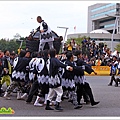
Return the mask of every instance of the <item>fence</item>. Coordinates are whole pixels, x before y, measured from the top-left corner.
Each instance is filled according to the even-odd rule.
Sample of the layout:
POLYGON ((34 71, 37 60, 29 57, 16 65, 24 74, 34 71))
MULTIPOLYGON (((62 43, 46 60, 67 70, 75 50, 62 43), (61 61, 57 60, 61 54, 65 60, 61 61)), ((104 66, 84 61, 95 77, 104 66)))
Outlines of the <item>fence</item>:
MULTIPOLYGON (((110 67, 108 66, 92 66, 92 68, 93 68, 96 73, 97 71, 97 75, 100 76, 109 76, 110 74, 110 67)), ((93 76, 95 74, 93 73, 89 74, 85 72, 85 75, 88 75, 93 76)))

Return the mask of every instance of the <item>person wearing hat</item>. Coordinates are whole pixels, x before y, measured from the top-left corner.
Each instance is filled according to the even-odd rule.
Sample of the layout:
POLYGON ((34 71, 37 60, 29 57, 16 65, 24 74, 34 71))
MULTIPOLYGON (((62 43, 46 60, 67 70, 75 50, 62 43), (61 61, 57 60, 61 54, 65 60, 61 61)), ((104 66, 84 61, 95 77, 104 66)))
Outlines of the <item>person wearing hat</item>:
POLYGON ((49 47, 49 49, 54 48, 53 45, 54 38, 53 37, 51 29, 49 27, 45 21, 44 23, 44 19, 43 21, 41 16, 38 16, 37 18, 37 22, 41 24, 40 25, 37 29, 39 32, 40 30, 40 38, 39 51, 43 50, 46 43, 48 43, 49 47))

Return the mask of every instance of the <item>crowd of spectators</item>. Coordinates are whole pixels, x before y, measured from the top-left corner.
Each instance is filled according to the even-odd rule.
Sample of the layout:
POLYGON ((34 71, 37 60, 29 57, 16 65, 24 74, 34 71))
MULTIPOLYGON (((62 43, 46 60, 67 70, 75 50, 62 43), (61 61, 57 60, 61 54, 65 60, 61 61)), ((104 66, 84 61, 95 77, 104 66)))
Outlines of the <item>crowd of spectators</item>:
MULTIPOLYGON (((67 51, 81 50, 83 55, 83 60, 92 66, 105 66, 109 65, 112 60, 112 52, 109 47, 105 44, 101 42, 102 43, 96 44, 96 43, 93 39, 92 41, 89 37, 88 39, 84 38, 81 43, 81 45, 76 44, 75 40, 73 39, 68 43, 70 44, 66 44, 66 42, 63 47, 65 53, 67 51)), ((119 57, 119 52, 117 52, 116 56, 119 57)))

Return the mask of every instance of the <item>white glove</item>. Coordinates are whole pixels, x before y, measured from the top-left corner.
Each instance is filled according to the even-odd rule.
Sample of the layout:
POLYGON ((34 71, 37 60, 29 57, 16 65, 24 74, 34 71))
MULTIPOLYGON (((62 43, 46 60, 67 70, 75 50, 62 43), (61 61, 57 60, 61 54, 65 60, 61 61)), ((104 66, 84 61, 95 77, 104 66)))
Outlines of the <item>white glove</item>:
POLYGON ((85 70, 85 65, 82 65, 82 69, 85 70))

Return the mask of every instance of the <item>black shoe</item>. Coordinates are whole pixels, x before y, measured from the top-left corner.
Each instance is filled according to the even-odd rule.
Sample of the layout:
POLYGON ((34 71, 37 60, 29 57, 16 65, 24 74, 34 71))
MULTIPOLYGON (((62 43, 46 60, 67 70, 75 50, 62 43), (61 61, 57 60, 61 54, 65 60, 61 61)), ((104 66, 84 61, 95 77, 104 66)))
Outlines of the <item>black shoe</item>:
POLYGON ((5 95, 1 94, 0 93, 0 97, 3 97, 5 95))
POLYGON ((55 110, 49 106, 47 106, 46 105, 45 110, 55 110))
POLYGON ((74 109, 78 109, 84 107, 81 105, 75 105, 74 109))
POLYGON ((100 103, 100 101, 96 102, 95 102, 91 104, 92 106, 96 105, 100 103))
POLYGON ((115 83, 115 87, 118 87, 117 83, 116 85, 115 83))
POLYGON ((55 109, 59 111, 63 111, 63 108, 60 106, 55 106, 55 109))
POLYGON ((31 102, 26 102, 26 104, 31 104, 31 102))
POLYGON ((61 107, 59 102, 56 102, 56 104, 55 109, 59 111, 63 111, 63 108, 61 107))
POLYGON ((1 93, 5 93, 6 92, 2 89, 1 88, 1 93))
POLYGON ((112 86, 112 84, 108 84, 108 86, 112 86))
POLYGON ((78 103, 78 105, 82 105, 82 103, 78 103))

